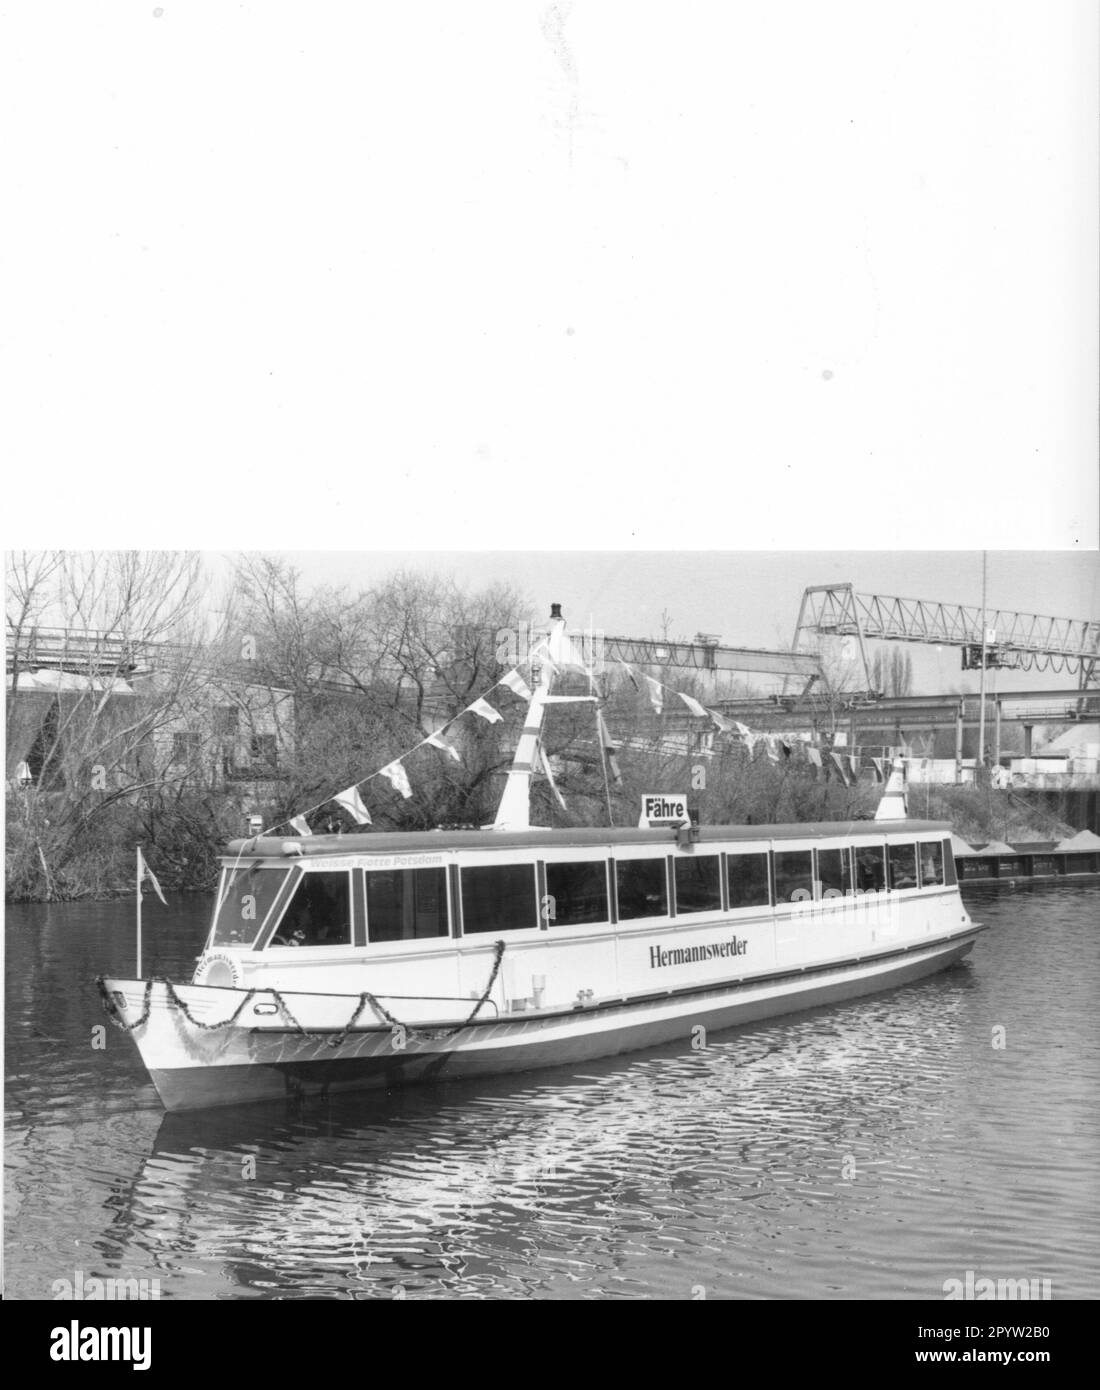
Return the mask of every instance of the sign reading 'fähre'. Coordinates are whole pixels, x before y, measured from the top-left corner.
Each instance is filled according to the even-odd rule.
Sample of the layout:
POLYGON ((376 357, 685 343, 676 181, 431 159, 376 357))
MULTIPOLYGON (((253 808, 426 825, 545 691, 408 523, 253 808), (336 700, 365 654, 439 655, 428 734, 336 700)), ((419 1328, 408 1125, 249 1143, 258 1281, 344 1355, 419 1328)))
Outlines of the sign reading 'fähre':
POLYGON ((689 818, 686 795, 663 793, 642 795, 642 804, 641 821, 642 826, 651 825, 683 824, 689 822, 689 818))

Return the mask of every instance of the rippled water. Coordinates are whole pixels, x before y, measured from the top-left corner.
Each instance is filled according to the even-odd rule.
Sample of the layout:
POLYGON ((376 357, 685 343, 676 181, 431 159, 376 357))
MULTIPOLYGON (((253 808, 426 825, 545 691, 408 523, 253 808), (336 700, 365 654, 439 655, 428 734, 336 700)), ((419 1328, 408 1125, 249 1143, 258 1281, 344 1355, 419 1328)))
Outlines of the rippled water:
MULTIPOLYGON (((128 904, 17 907, 7 911, 6 1296, 48 1299, 52 1281, 76 1276, 160 1279, 161 1298, 866 1298, 943 1298, 943 1280, 966 1276, 1051 1278, 1055 1299, 1100 1294, 1096 1003, 1100 973, 1096 886, 1059 886, 970 896, 972 915, 990 926, 966 962, 932 979, 885 994, 711 1037, 702 1053, 677 1046, 571 1069, 366 1096, 165 1117, 129 1040, 110 1028, 105 1051, 92 1048, 93 1029, 104 1021, 91 980, 97 972, 133 972, 133 930, 128 904)), ((194 897, 146 922, 147 970, 188 975, 210 907, 194 897)))

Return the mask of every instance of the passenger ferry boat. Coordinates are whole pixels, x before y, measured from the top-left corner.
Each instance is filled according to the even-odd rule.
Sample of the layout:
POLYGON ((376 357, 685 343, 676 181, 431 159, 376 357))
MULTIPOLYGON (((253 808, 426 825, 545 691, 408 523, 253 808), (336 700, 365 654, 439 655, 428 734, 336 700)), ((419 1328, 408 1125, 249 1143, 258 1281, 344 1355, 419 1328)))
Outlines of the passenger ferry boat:
POLYGON ((546 704, 573 697, 549 695, 554 663, 547 661, 537 680, 495 826, 481 830, 258 837, 229 844, 210 935, 190 985, 150 979, 101 979, 105 1009, 134 1039, 164 1105, 171 1111, 565 1065, 681 1040, 688 1048, 708 1032, 896 987, 940 970, 968 954, 979 931, 961 902, 948 824, 906 818, 900 764, 895 768, 874 821, 793 825, 547 829, 526 824, 527 796, 546 704))

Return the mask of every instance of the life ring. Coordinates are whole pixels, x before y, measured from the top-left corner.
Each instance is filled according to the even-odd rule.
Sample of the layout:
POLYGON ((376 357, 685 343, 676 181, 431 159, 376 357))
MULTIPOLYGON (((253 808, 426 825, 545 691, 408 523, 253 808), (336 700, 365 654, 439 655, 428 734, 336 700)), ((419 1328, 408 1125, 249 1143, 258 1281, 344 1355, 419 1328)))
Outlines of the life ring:
POLYGON ((198 965, 192 983, 211 986, 236 988, 241 985, 243 977, 240 964, 236 957, 224 951, 213 951, 205 954, 198 965))

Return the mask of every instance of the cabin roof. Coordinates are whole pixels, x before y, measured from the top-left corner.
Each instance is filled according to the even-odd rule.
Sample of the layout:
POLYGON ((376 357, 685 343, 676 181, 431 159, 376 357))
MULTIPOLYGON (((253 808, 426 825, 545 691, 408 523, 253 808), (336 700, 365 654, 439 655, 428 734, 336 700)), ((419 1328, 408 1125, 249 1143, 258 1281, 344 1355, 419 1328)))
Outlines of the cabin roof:
MULTIPOLYGON (((284 857, 284 845, 290 844, 305 857, 316 857, 325 855, 419 853, 459 850, 590 847, 646 844, 669 845, 677 843, 676 827, 629 828, 578 827, 519 831, 471 830, 394 832, 297 837, 268 836, 230 841, 226 851, 230 856, 284 857)), ((939 832, 950 835, 951 827, 947 822, 908 819, 887 821, 847 821, 765 825, 699 826, 697 843, 822 839, 846 839, 856 836, 876 837, 887 834, 939 832)))

